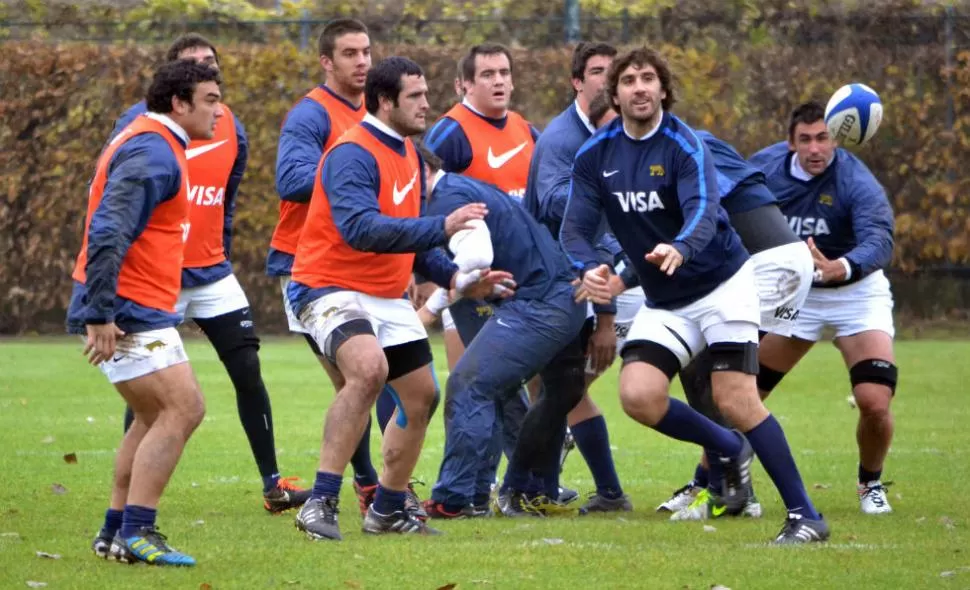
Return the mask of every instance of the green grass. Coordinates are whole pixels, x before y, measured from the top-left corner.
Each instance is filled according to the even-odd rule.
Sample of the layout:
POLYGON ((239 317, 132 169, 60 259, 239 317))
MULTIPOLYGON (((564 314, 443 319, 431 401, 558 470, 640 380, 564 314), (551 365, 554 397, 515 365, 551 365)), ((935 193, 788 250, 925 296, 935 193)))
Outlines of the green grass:
MULTIPOLYGON (((637 509, 621 517, 569 517, 520 521, 502 519, 444 522, 440 538, 364 538, 349 484, 342 498, 343 543, 310 542, 293 528, 293 514, 271 518, 261 510, 260 483, 238 420, 231 385, 207 343, 192 339, 188 349, 207 398, 207 419, 191 441, 161 504, 159 524, 175 545, 196 557, 199 567, 182 570, 122 566, 96 560, 89 552, 89 542, 100 525, 109 490, 115 448, 121 432, 122 402, 96 369, 84 365, 76 339, 0 342, 0 475, 0 588, 24 587, 27 580, 46 582, 49 588, 266 588, 437 588, 451 583, 463 588, 709 588, 717 583, 734 589, 799 587, 822 588, 970 588, 970 534, 970 514, 961 491, 970 477, 967 386, 970 343, 904 342, 897 347, 902 383, 893 407, 898 427, 885 478, 898 482, 889 492, 896 513, 881 518, 861 515, 854 489, 857 455, 854 432, 857 413, 845 402, 850 387, 839 357, 831 346, 819 346, 779 388, 769 405, 786 429, 810 493, 833 527, 832 542, 823 546, 783 548, 766 545, 784 519, 781 503, 760 466, 755 479, 766 514, 763 519, 714 521, 715 532, 705 532, 701 523, 670 523, 652 509, 691 476, 697 450, 666 439, 626 418, 617 404, 615 367, 594 386, 593 395, 608 417, 619 475, 637 509), (36 550, 62 555, 60 560, 38 559, 36 550), (76 452, 78 464, 67 464, 61 456, 76 452), (68 490, 63 495, 51 492, 55 482, 68 490)), ((271 392, 281 469, 309 480, 315 472, 324 411, 332 397, 332 387, 300 339, 265 341, 261 354, 265 380, 271 392)), ((440 414, 435 420, 415 475, 433 483, 444 445, 440 414)), ((562 483, 586 493, 592 489, 591 477, 577 452, 569 459, 562 483)), ((435 347, 441 377, 446 369, 442 348, 435 347)), ((374 428, 373 449, 378 463, 379 435, 374 428)))

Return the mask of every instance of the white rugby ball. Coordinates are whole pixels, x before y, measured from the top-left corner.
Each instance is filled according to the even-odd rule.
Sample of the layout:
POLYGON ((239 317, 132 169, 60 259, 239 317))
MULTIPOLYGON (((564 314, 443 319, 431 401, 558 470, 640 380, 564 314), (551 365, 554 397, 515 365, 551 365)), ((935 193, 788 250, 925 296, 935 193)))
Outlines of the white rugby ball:
POLYGON ((842 145, 861 146, 868 142, 875 134, 882 120, 883 108, 878 94, 871 87, 858 83, 852 83, 842 87, 833 94, 828 103, 825 112, 825 121, 832 137, 842 145))

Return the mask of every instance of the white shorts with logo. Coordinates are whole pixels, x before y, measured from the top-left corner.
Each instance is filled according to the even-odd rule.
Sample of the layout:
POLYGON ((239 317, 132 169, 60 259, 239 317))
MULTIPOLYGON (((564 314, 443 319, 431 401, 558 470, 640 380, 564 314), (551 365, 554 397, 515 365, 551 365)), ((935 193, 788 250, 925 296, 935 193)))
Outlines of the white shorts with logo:
POLYGON ((617 341, 617 353, 618 355, 627 339, 627 335, 639 311, 644 305, 645 295, 641 287, 637 286, 623 292, 617 296, 616 301, 617 312, 615 318, 614 325, 617 341))
POLYGON ((195 318, 202 319, 211 318, 249 307, 247 298, 234 274, 231 274, 211 284, 195 287, 185 288, 180 291, 176 306, 176 312, 182 315, 184 319, 195 318))
POLYGON ((672 310, 651 308, 644 305, 640 307, 627 335, 627 343, 638 341, 648 341, 657 343, 671 351, 678 359, 682 368, 707 345, 718 343, 757 343, 760 315, 759 298, 755 283, 753 264, 749 260, 730 278, 704 297, 686 306, 672 310))
POLYGON ((426 330, 419 318, 410 301, 402 298, 390 299, 373 296, 354 291, 344 290, 327 294, 314 300, 304 308, 299 318, 302 325, 325 354, 331 353, 327 344, 334 331, 351 320, 363 319, 369 322, 382 348, 403 344, 428 338, 426 330))
POLYGON ((817 341, 821 338, 823 327, 830 326, 835 329, 835 338, 857 334, 865 331, 876 330, 887 333, 890 337, 894 337, 893 302, 890 284, 883 271, 879 270, 856 282, 843 287, 831 288, 812 288, 794 324, 792 336, 806 340, 817 341))
POLYGON ((178 331, 173 327, 124 335, 116 341, 116 350, 112 358, 99 364, 101 370, 112 384, 133 380, 181 363, 188 362, 188 358, 178 331))
POLYGON ((761 330, 783 336, 790 336, 794 326, 793 320, 798 317, 811 288, 813 278, 814 266, 810 251, 804 242, 798 242, 765 250, 752 256, 750 260, 754 268, 755 279, 761 304, 761 330))
POLYGON ((282 292, 283 304, 289 330, 293 332, 305 334, 308 333, 303 327, 299 320, 293 312, 288 297, 287 288, 291 280, 291 276, 280 276, 280 283, 282 292))

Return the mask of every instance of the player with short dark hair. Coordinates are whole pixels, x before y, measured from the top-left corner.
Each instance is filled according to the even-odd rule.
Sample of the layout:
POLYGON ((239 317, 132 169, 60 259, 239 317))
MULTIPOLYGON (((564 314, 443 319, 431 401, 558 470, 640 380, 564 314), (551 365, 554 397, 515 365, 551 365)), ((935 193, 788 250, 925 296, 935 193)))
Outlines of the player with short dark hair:
POLYGON ((759 387, 767 396, 821 337, 824 327, 835 328, 834 342, 846 364, 859 414, 857 433, 859 455, 857 491, 863 513, 876 514, 892 512, 881 476, 893 435, 893 418, 890 407, 897 386, 898 370, 894 362, 893 298, 884 270, 892 262, 894 215, 884 189, 860 158, 837 146, 824 121, 824 109, 820 103, 810 102, 796 107, 790 118, 788 140, 763 149, 750 160, 765 172, 769 186, 794 232, 808 243, 815 263, 815 280, 804 304, 795 318, 790 336, 768 334, 762 341, 759 387))
POLYGON ((604 215, 639 276, 647 300, 632 324, 621 354, 620 397, 626 414, 663 434, 716 451, 724 471, 721 495, 725 512, 739 513, 752 495, 750 466, 755 453, 776 485, 789 513, 775 543, 798 543, 828 539, 828 526, 810 502, 781 427, 760 402, 756 386, 758 338, 760 312, 753 268, 719 201, 716 172, 708 148, 685 123, 665 110, 675 102, 671 71, 661 54, 643 47, 615 58, 607 78, 609 91, 620 117, 596 133, 578 152, 574 166, 572 189, 564 217, 560 241, 582 274, 581 295, 600 302, 610 301, 609 267, 599 262, 592 244, 604 215), (707 345, 714 360, 712 379, 715 402, 738 432, 720 426, 668 395, 671 378, 707 345))
POLYGON ((222 114, 219 71, 191 60, 178 60, 159 67, 145 96, 149 111, 133 119, 103 148, 90 186, 83 241, 73 271, 74 284, 67 316, 68 332, 87 335, 84 353, 91 364, 98 366, 134 412, 134 419, 117 452, 110 503, 105 522, 91 546, 98 557, 168 566, 193 566, 196 560, 170 547, 155 526, 158 503, 186 444, 204 416, 204 400, 175 326, 182 320, 175 309, 179 294, 185 241, 191 237, 186 149, 191 139, 211 140, 222 114))
MULTIPOLYGON (((263 506, 268 511, 274 513, 301 506, 310 493, 293 484, 294 478, 281 478, 277 463, 270 398, 262 378, 258 353, 260 345, 247 298, 234 274, 230 260, 233 224, 238 191, 248 161, 248 142, 244 126, 224 104, 223 116, 219 118, 214 136, 207 140, 192 140, 186 151, 189 169, 190 220, 194 229, 186 243, 180 294, 175 310, 185 318, 192 318, 213 345, 231 380, 236 393, 238 413, 263 482, 263 506)), ((215 47, 205 37, 191 32, 175 40, 167 53, 171 60, 190 59, 219 71, 219 64, 215 47)), ((149 107, 143 101, 132 106, 118 119, 112 132, 112 138, 149 107)), ((133 416, 129 407, 125 416, 125 430, 130 426, 133 416)))
POLYGON ((374 499, 364 518, 363 531, 372 534, 399 533, 436 534, 406 508, 408 486, 437 397, 435 383, 427 367, 432 359, 427 334, 410 303, 403 296, 414 269, 445 287, 491 293, 490 278, 508 276, 501 272, 466 278, 436 247, 488 211, 481 204, 471 205, 448 216, 418 218, 425 191, 421 161, 409 137, 426 129, 427 86, 420 66, 404 57, 389 57, 369 71, 364 91, 368 113, 362 122, 346 131, 321 159, 305 226, 300 237, 287 294, 297 316, 324 355, 323 365, 338 391, 327 412, 318 472, 310 498, 297 515, 296 526, 313 539, 341 539, 337 516, 343 473, 369 419, 369 412, 386 382, 392 386, 397 408, 384 436, 384 467, 374 499))

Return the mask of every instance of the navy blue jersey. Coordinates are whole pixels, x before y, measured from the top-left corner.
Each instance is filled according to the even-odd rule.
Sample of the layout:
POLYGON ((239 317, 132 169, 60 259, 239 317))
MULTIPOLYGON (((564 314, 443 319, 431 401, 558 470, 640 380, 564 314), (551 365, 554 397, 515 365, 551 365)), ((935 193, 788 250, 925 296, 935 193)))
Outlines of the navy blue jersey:
POLYGON ((721 198, 721 205, 729 215, 745 212, 777 202, 765 185, 765 177, 763 172, 746 161, 734 147, 705 130, 697 130, 696 134, 707 146, 712 156, 716 172, 718 191, 721 198))
POLYGON ((657 130, 647 138, 635 140, 625 134, 620 117, 599 130, 580 150, 574 163, 572 187, 560 237, 563 247, 578 269, 589 270, 598 264, 592 241, 604 212, 614 234, 635 268, 647 298, 654 307, 672 309, 686 305, 708 294, 736 273, 748 256, 719 202, 716 174, 710 151, 688 126, 671 114, 665 113, 657 130), (684 257, 684 263, 673 276, 668 276, 644 257, 661 243, 672 244, 684 257))
MULTIPOLYGON (((796 235, 803 239, 812 237, 819 250, 831 261, 844 256, 851 268, 850 283, 888 266, 891 262, 893 248, 894 215, 883 188, 862 161, 849 152, 840 148, 836 149, 834 159, 823 173, 806 181, 794 177, 791 172, 792 159, 796 154, 790 151, 787 143, 782 142, 764 149, 753 156, 750 161, 765 172, 768 187, 777 198, 779 206, 796 235)), ((825 284, 825 286, 837 286, 845 283, 825 284)))
POLYGON ((542 299, 554 285, 571 282, 573 276, 569 262, 547 229, 540 224, 517 202, 508 198, 507 194, 489 184, 459 174, 445 174, 433 187, 426 215, 446 216, 462 206, 473 203, 484 203, 489 211, 484 221, 490 233, 494 256, 492 268, 510 272, 517 284, 515 299, 542 299))

